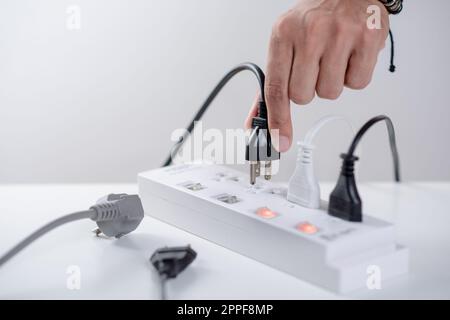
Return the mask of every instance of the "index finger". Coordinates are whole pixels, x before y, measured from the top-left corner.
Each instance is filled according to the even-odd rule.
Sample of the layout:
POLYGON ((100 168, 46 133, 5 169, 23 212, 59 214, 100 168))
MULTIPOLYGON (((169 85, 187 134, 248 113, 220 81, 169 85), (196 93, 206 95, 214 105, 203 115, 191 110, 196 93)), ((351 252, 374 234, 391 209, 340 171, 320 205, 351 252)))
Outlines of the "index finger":
POLYGON ((265 86, 265 95, 267 104, 269 125, 269 129, 278 129, 280 137, 283 137, 284 143, 277 148, 280 151, 285 151, 289 148, 292 138, 292 129, 290 107, 289 94, 288 89, 292 63, 293 59, 293 44, 274 33, 271 39, 269 49, 267 71, 265 86))

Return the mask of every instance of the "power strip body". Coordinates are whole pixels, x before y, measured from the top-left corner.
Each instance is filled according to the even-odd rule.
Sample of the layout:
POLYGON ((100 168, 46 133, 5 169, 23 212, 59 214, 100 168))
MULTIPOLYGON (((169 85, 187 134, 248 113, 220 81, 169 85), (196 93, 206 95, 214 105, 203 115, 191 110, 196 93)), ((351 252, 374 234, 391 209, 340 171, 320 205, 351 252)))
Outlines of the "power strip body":
POLYGON ((286 200, 286 185, 270 182, 260 181, 254 186, 249 185, 248 176, 238 171, 215 165, 190 165, 182 164, 141 173, 138 177, 139 189, 145 212, 151 216, 185 230, 203 238, 302 279, 339 293, 344 293, 366 287, 371 265, 381 269, 382 281, 408 272, 408 250, 396 244, 394 225, 366 215, 362 223, 347 222, 328 215, 325 210, 304 208, 286 200))

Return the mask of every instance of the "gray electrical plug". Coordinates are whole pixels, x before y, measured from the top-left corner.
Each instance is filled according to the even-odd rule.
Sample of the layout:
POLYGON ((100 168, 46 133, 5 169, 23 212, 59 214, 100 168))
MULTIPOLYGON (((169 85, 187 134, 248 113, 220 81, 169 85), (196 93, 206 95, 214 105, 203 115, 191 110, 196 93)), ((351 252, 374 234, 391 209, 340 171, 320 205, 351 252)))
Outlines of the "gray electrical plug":
POLYGON ((144 210, 140 199, 138 195, 118 194, 110 194, 97 201, 96 205, 92 206, 90 209, 95 211, 95 215, 91 218, 97 223, 98 230, 96 231, 97 235, 101 233, 109 237, 119 238, 133 231, 137 228, 144 217, 144 210))

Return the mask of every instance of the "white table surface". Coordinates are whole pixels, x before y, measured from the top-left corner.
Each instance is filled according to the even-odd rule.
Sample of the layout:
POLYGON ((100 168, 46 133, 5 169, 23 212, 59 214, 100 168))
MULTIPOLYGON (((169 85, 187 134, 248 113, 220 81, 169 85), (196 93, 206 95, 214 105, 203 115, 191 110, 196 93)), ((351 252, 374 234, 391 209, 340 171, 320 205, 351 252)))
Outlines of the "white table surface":
MULTIPOLYGON (((176 299, 347 299, 362 298, 367 299, 418 298, 433 299, 450 297, 450 183, 406 183, 399 185, 388 183, 372 183, 359 186, 366 213, 397 223, 398 242, 410 248, 410 274, 395 280, 382 282, 381 290, 364 289, 345 296, 340 296, 305 282, 149 217, 145 219, 135 232, 119 240, 97 238, 90 232, 96 224, 89 220, 76 222, 60 227, 37 241, 0 269, 0 299, 156 299, 160 295, 155 274, 148 260, 152 252, 159 247, 190 244, 198 252, 198 256, 191 266, 174 281, 169 283, 169 298, 176 299), (69 290, 66 284, 68 277, 67 268, 74 265, 81 270, 81 289, 69 290)), ((137 193, 137 186, 132 184, 79 184, 75 185, 0 185, 0 254, 4 252, 37 228, 50 220, 65 214, 89 208, 98 198, 109 193, 137 193)), ((323 194, 328 194, 331 184, 323 185, 323 194)))

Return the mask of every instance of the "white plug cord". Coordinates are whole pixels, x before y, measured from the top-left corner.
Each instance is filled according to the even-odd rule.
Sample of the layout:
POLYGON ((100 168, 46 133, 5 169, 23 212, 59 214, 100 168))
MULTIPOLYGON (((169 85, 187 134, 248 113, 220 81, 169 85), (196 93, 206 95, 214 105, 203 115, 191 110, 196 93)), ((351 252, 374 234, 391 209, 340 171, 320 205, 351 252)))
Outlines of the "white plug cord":
POLYGON ((326 116, 318 120, 311 128, 307 133, 305 137, 304 142, 305 144, 312 145, 313 141, 316 136, 324 126, 331 122, 340 121, 344 121, 348 126, 352 132, 352 133, 356 132, 351 124, 345 117, 336 115, 329 115, 331 116, 326 116))
POLYGON ((342 116, 331 115, 333 116, 327 116, 319 120, 306 134, 304 141, 298 142, 298 153, 295 170, 289 181, 287 199, 290 201, 305 207, 316 209, 320 207, 320 187, 314 172, 313 159, 313 151, 314 147, 313 142, 314 138, 323 127, 331 122, 338 121, 344 121, 354 134, 354 129, 349 121, 342 116))

